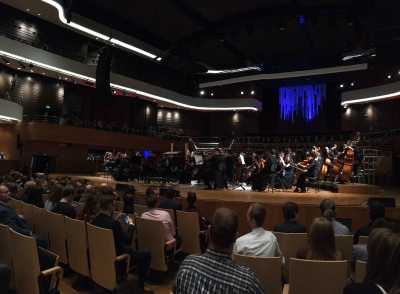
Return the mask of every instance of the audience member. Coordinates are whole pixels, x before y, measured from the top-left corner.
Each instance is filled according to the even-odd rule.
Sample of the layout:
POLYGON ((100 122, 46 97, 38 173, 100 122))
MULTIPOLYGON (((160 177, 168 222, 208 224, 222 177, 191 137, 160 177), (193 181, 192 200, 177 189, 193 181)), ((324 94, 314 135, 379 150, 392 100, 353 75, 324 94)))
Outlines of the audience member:
MULTIPOLYGON (((92 224, 99 227, 112 230, 114 238, 115 248, 117 255, 126 254, 130 254, 133 261, 137 266, 137 272, 139 277, 139 281, 141 288, 144 288, 144 282, 147 275, 149 271, 151 261, 151 257, 149 252, 141 251, 134 251, 130 248, 129 243, 130 237, 125 234, 120 223, 113 218, 114 206, 113 194, 109 195, 103 195, 100 201, 100 210, 97 216, 93 220, 92 224)), ((117 269, 119 276, 123 276, 124 268, 126 268, 126 264, 118 264, 117 269)))
POLYGON ((231 258, 233 246, 236 237, 238 226, 238 217, 234 211, 226 208, 219 208, 215 213, 213 219, 213 224, 210 230, 211 245, 205 254, 198 256, 191 255, 184 260, 177 275, 176 282, 176 294, 185 294, 189 293, 193 294, 220 293, 249 293, 253 294, 264 293, 261 285, 254 273, 246 267, 236 265, 231 258))
POLYGON ((161 199, 159 207, 163 209, 169 209, 178 210, 182 210, 182 205, 176 200, 175 195, 175 190, 171 189, 165 189, 163 195, 159 195, 161 196, 161 199))
POLYGON ((197 200, 197 196, 195 192, 188 192, 187 194, 186 203, 187 201, 187 206, 185 210, 187 212, 198 212, 196 205, 197 200))
POLYGON ((334 231, 335 235, 350 235, 351 233, 349 229, 344 225, 336 220, 336 203, 331 199, 325 199, 321 202, 320 206, 321 216, 322 216, 329 220, 332 224, 334 231))
POLYGON ((62 198, 63 192, 63 188, 62 186, 57 184, 52 188, 50 192, 49 197, 46 201, 43 207, 49 211, 52 211, 55 207, 55 206, 62 198))
POLYGON ((150 211, 143 213, 141 217, 145 219, 155 220, 160 221, 163 223, 165 230, 165 239, 167 243, 172 247, 176 242, 175 235, 176 237, 176 230, 174 222, 168 212, 164 210, 157 209, 159 206, 159 196, 153 191, 146 191, 146 203, 150 211))
POLYGON ((1 184, 0 187, 0 223, 8 226, 15 231, 21 234, 32 236, 32 230, 30 226, 26 222, 23 218, 19 217, 14 209, 8 206, 8 201, 10 200, 9 195, 9 191, 7 186, 1 184))
POLYGON ((310 228, 310 232, 308 234, 308 248, 305 248, 298 251, 297 257, 302 259, 319 260, 343 260, 342 253, 336 250, 335 237, 333 226, 332 222, 323 217, 319 217, 314 220, 310 228))
POLYGON ((99 211, 98 201, 96 195, 91 194, 86 196, 85 197, 86 200, 81 211, 78 217, 78 219, 83 220, 87 222, 92 222, 97 215, 99 211))
POLYGON ((135 200, 135 196, 136 190, 134 186, 127 186, 126 190, 123 196, 124 207, 123 208, 123 212, 127 214, 133 214, 134 212, 135 200))
POLYGON ((258 203, 250 205, 247 214, 247 221, 251 230, 251 232, 237 239, 235 243, 233 251, 237 254, 244 255, 254 256, 271 257, 281 256, 281 252, 279 246, 276 236, 271 232, 264 229, 263 226, 266 216, 266 210, 264 206, 258 203))
POLYGON ((389 229, 379 228, 380 229, 375 229, 370 233, 368 243, 368 252, 367 273, 363 283, 361 284, 351 284, 344 289, 344 294, 387 294, 394 287, 400 272, 400 235, 389 229))
POLYGON ((22 197, 22 200, 25 202, 41 208, 45 207, 44 206, 43 200, 42 197, 42 189, 35 184, 36 185, 30 185, 26 188, 22 197))
POLYGON ((384 218, 385 216, 385 207, 382 203, 378 202, 371 202, 369 205, 369 222, 367 225, 363 226, 356 231, 354 235, 354 243, 358 245, 359 237, 362 236, 369 236, 370 232, 371 232, 373 223, 378 219, 384 218))
POLYGON ((71 218, 76 218, 76 212, 74 208, 71 204, 73 200, 74 196, 74 190, 73 186, 69 185, 68 185, 63 189, 62 199, 55 205, 53 210, 52 211, 52 212, 62 214, 71 218))
POLYGON ((284 218, 284 223, 276 225, 274 229, 275 232, 290 233, 304 233, 306 232, 306 228, 304 225, 297 223, 298 206, 296 203, 292 202, 286 202, 283 207, 282 209, 284 218))

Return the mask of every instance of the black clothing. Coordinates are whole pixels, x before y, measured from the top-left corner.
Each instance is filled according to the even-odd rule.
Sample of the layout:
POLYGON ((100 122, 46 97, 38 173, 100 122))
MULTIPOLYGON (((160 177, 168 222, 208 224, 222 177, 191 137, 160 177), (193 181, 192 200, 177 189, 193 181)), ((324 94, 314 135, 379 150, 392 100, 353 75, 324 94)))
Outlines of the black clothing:
POLYGON ((274 228, 275 233, 276 232, 289 233, 306 233, 306 228, 304 225, 300 224, 295 221, 285 221, 284 223, 276 225, 274 228))
POLYGON ((8 293, 11 279, 11 270, 8 266, 4 264, 0 264, 0 285, 1 293, 8 293))
POLYGON ((54 207, 52 211, 52 212, 65 215, 66 216, 75 219, 76 217, 76 212, 72 205, 71 204, 64 202, 57 202, 54 207))
POLYGON ((124 203, 123 212, 129 214, 133 214, 134 212, 135 200, 134 196, 127 194, 129 195, 124 195, 123 200, 124 203))
POLYGON ((165 209, 182 210, 182 206, 176 199, 172 199, 164 197, 160 200, 160 203, 159 208, 165 209))
POLYGON ((31 236, 32 234, 32 229, 25 220, 17 215, 16 211, 12 208, 8 207, 6 203, 0 201, 0 223, 8 226, 15 231, 19 233, 24 235, 31 236))
POLYGON ((361 236, 369 236, 370 233, 372 229, 372 223, 368 223, 370 224, 363 226, 356 231, 354 235, 354 244, 358 244, 360 235, 361 236))
POLYGON ((372 284, 350 284, 344 288, 343 294, 383 294, 379 288, 376 285, 372 284))

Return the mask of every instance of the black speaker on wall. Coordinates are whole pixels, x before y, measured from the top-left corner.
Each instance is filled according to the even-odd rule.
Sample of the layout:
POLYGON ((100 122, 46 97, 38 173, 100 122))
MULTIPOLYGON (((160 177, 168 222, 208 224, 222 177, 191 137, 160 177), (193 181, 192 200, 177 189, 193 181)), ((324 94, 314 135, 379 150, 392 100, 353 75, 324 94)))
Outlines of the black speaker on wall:
POLYGON ((96 71, 96 87, 97 99, 107 100, 111 98, 110 77, 111 66, 112 56, 112 48, 108 47, 101 48, 96 71))

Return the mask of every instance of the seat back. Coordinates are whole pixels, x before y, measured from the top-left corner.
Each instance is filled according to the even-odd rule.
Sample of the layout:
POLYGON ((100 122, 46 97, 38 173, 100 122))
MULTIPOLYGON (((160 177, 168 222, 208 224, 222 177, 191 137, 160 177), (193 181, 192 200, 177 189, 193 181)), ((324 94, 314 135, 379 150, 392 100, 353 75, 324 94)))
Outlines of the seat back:
POLYGON ((181 249, 184 253, 191 254, 201 254, 200 240, 199 235, 200 237, 200 229, 199 218, 198 213, 194 212, 190 212, 176 211, 177 221, 177 225, 179 229, 179 234, 182 239, 181 249))
POLYGON ((88 277, 90 276, 88 254, 88 246, 86 225, 84 221, 76 220, 65 216, 65 223, 67 243, 69 265, 72 270, 84 276, 88 277))
POLYGON ((137 237, 139 250, 146 250, 150 251, 151 255, 151 269, 159 271, 167 271, 168 269, 166 262, 165 251, 165 234, 164 227, 161 221, 151 220, 146 219, 142 218, 136 218, 137 237))
POLYGON ((44 209, 34 206, 31 207, 32 211, 32 215, 31 222, 32 228, 35 233, 40 230, 43 221, 43 217, 42 217, 44 209))
POLYGON ((88 223, 86 223, 89 249, 91 277, 100 286, 111 291, 115 289, 117 285, 115 265, 116 254, 113 234, 112 230, 105 229, 97 227, 88 223))
POLYGON ((12 255, 16 286, 16 293, 27 294, 39 294, 39 286, 38 279, 40 275, 40 267, 39 262, 37 245, 35 240, 31 237, 20 234, 10 229, 10 235, 12 247, 12 255))
POLYGON ((0 264, 5 264, 11 267, 12 265, 12 260, 11 243, 9 227, 5 225, 1 224, 0 225, 0 264))
POLYGON ((23 214, 22 208, 22 204, 23 205, 21 200, 18 200, 14 198, 11 198, 7 204, 8 204, 8 206, 16 210, 17 214, 23 214))
POLYGON ((341 252, 343 256, 343 258, 350 262, 352 260, 353 242, 353 236, 351 235, 337 235, 335 236, 336 250, 337 250, 341 252))
POLYGON ((50 230, 52 229, 52 225, 49 220, 51 218, 50 214, 52 213, 45 209, 43 209, 40 214, 36 214, 35 217, 35 232, 38 237, 42 240, 46 241, 49 245, 49 249, 50 247, 50 230))
POLYGON ((367 269, 367 264, 366 262, 357 260, 356 262, 355 269, 355 282, 358 283, 362 283, 364 280, 366 275, 367 269))
POLYGON ((139 217, 141 217, 143 213, 147 212, 149 210, 147 206, 138 204, 135 204, 135 214, 139 217))
POLYGON ((368 243, 368 236, 361 236, 360 235, 358 244, 363 244, 367 245, 368 243))
POLYGON ((283 256, 287 258, 296 257, 297 254, 299 250, 307 247, 308 245, 308 235, 305 233, 287 233, 273 232, 276 236, 283 256))
POLYGON ((67 245, 66 247, 67 241, 65 222, 64 215, 51 212, 48 212, 47 217, 46 215, 46 220, 49 224, 49 247, 51 251, 57 254, 60 258, 60 262, 64 264, 68 264, 67 245))
POLYGON ((34 210, 33 205, 26 203, 22 201, 21 204, 21 208, 22 214, 24 218, 27 222, 28 223, 32 226, 33 226, 33 217, 34 213, 33 208, 34 210))
POLYGON ((320 261, 296 259, 292 258, 290 261, 290 280, 289 278, 290 289, 289 294, 342 294, 346 281, 348 269, 348 265, 347 261, 320 261))
POLYGON ((233 259, 237 264, 242 265, 248 267, 255 273, 259 280, 263 288, 265 293, 274 294, 282 294, 282 257, 254 257, 250 256, 238 255, 234 254, 233 259))

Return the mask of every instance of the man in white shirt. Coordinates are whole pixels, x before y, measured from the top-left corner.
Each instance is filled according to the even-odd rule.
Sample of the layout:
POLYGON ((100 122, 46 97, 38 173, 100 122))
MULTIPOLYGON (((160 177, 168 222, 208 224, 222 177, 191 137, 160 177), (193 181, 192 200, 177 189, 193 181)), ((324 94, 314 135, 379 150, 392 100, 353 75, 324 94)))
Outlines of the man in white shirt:
POLYGON ((266 210, 264 206, 260 204, 256 203, 249 206, 247 214, 247 220, 250 227, 251 228, 251 232, 237 239, 234 248, 234 253, 242 255, 254 256, 267 257, 274 257, 281 256, 281 252, 279 246, 276 236, 271 232, 266 230, 262 227, 264 223, 266 216, 266 210))

